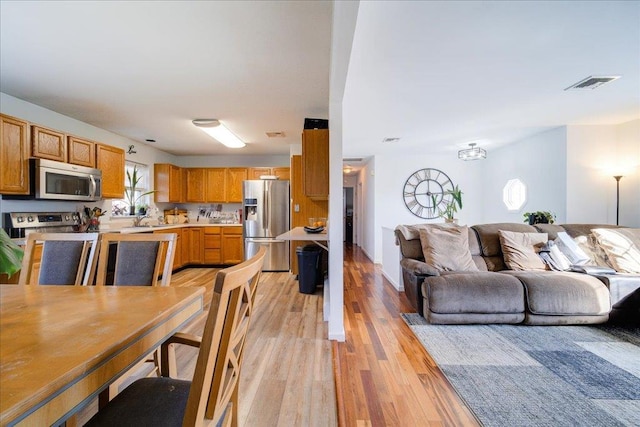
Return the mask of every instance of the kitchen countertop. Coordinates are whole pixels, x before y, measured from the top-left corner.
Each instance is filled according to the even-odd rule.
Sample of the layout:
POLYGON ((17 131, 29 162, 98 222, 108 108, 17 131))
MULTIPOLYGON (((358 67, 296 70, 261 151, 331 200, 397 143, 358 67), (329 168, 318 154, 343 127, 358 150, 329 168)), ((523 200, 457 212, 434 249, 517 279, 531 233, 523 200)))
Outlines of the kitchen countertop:
POLYGON ((181 224, 169 224, 146 226, 132 227, 134 226, 120 228, 118 229, 100 230, 100 232, 118 232, 130 234, 133 233, 140 233, 149 232, 157 230, 165 230, 178 228, 193 227, 242 227, 242 223, 227 224, 195 223, 185 223, 181 224))

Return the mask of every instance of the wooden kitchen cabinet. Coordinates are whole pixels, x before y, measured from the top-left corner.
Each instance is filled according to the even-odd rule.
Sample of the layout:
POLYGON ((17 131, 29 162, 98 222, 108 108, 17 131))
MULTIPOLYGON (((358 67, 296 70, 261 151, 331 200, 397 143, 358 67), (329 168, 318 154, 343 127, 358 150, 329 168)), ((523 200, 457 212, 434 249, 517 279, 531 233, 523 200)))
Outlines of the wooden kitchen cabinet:
POLYGON ((29 155, 28 132, 29 128, 27 122, 5 115, 0 115, 0 165, 2 165, 0 172, 0 194, 28 194, 30 189, 29 186, 29 155))
POLYGON ((221 227, 204 227, 204 264, 222 264, 221 245, 221 227))
POLYGON ((124 198, 124 191, 125 187, 124 183, 125 157, 124 150, 119 148, 102 144, 96 144, 96 167, 102 171, 102 194, 103 198, 111 198, 120 199, 124 198))
POLYGON ((204 247, 203 249, 204 238, 203 227, 186 227, 182 229, 182 241, 183 249, 182 253, 183 259, 182 258, 183 264, 190 264, 199 265, 204 263, 204 247))
POLYGON ((213 202, 226 202, 226 193, 225 189, 226 185, 226 168, 207 168, 205 173, 206 181, 206 202, 212 203, 213 202))
POLYGON ((155 188, 154 198, 155 202, 163 202, 178 203, 183 201, 183 169, 177 166, 170 164, 154 164, 154 190, 155 188))
POLYGON ((275 167, 270 169, 272 169, 272 174, 282 180, 290 180, 290 168, 288 167, 275 167))
POLYGON ((52 160, 63 162, 67 162, 67 146, 65 134, 60 132, 38 126, 32 125, 31 128, 31 155, 34 157, 52 160))
POLYGON ((275 176, 283 180, 290 180, 290 167, 261 167, 259 168, 248 168, 248 179, 254 180, 258 180, 261 176, 266 175, 275 176))
POLYGON ((91 141, 86 140, 72 136, 67 136, 68 163, 94 168, 96 166, 95 143, 91 141))
POLYGON ((185 196, 186 202, 191 202, 202 203, 206 202, 205 185, 206 183, 205 178, 206 172, 205 168, 185 168, 185 196))
POLYGON ((229 227, 222 227, 222 264, 237 264, 242 262, 244 258, 244 248, 242 232, 242 226, 231 226, 229 227))
POLYGON ((248 179, 248 168, 227 168, 226 171, 225 188, 226 186, 226 203, 242 203, 242 182, 248 179))
POLYGON ((305 195, 310 198, 318 200, 327 200, 329 195, 329 133, 328 129, 315 129, 311 130, 304 130, 302 140, 302 168, 303 182, 305 195))

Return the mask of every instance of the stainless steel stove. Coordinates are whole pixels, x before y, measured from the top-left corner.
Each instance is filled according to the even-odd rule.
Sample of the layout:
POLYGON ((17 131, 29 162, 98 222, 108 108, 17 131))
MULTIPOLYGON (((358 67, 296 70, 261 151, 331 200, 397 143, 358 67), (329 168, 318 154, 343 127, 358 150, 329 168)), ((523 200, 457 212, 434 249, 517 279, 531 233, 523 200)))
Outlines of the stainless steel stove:
POLYGON ((5 229, 11 238, 24 238, 28 231, 47 232, 76 232, 81 222, 80 214, 77 212, 15 212, 11 213, 5 213, 4 223, 5 229))

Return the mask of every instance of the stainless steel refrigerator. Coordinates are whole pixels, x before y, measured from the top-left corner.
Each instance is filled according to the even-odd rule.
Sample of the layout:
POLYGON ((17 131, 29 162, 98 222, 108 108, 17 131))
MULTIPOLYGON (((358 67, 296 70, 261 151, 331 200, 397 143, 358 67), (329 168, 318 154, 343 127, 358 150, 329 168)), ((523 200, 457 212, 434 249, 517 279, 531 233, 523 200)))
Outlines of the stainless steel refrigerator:
POLYGON ((243 184, 243 212, 244 218, 243 233, 245 245, 245 256, 247 260, 257 253, 261 246, 265 246, 267 250, 263 266, 263 271, 290 271, 290 258, 289 241, 276 240, 276 236, 290 230, 290 189, 288 180, 245 180, 243 184))

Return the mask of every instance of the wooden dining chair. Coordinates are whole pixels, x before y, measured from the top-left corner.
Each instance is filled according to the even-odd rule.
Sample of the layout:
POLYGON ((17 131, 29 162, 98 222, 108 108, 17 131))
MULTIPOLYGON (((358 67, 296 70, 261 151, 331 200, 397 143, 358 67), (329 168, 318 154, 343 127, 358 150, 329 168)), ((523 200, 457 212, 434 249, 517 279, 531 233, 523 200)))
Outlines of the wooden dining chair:
POLYGON ((135 286, 168 286, 171 279, 177 234, 173 233, 160 233, 156 234, 148 233, 129 234, 113 233, 103 233, 100 238, 100 255, 97 270, 96 285, 100 286, 105 284, 135 286), (109 271, 113 262, 115 268, 114 272, 109 271), (162 277, 159 283, 158 279, 162 268, 162 277))
POLYGON ((104 407, 88 422, 87 426, 104 426, 125 425, 156 426, 237 425, 238 401, 238 387, 245 341, 250 319, 254 309, 255 297, 266 249, 262 247, 254 257, 238 265, 221 270, 216 276, 211 306, 201 338, 179 333, 163 344, 163 359, 168 353, 168 347, 178 343, 200 348, 192 381, 179 380, 164 376, 157 378, 144 378, 133 383, 104 407))
POLYGON ((27 237, 18 283, 22 285, 32 284, 47 285, 89 285, 93 283, 96 265, 99 233, 47 233, 31 232, 27 237))

